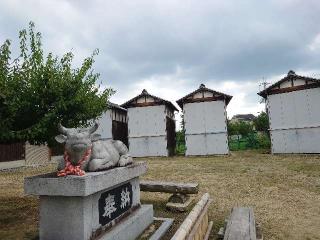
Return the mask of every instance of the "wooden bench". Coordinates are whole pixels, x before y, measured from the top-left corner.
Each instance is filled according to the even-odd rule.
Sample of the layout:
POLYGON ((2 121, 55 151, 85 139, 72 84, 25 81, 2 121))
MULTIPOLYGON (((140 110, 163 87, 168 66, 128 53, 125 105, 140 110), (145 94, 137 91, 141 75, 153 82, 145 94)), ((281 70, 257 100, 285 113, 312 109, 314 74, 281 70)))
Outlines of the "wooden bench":
POLYGON ((197 194, 198 192, 198 184, 196 183, 179 183, 173 182, 153 181, 141 181, 140 184, 140 189, 141 191, 154 192, 175 193, 188 194, 197 194))
POLYGON ((205 240, 209 239, 209 236, 213 225, 213 221, 209 222, 208 217, 208 209, 211 202, 210 195, 206 192, 199 201, 191 211, 175 233, 171 240, 205 240))
POLYGON ((253 208, 249 207, 236 207, 232 209, 229 219, 227 219, 225 228, 220 231, 221 239, 223 235, 223 240, 253 240, 262 239, 262 235, 260 234, 260 230, 256 231, 256 226, 253 208), (256 233, 259 231, 259 234, 256 233))
POLYGON ((153 181, 141 181, 140 184, 140 189, 141 191, 150 192, 158 192, 169 193, 173 194, 169 197, 168 202, 166 205, 167 208, 174 211, 180 211, 182 212, 187 211, 188 207, 189 207, 193 200, 189 195, 192 194, 197 194, 199 190, 198 189, 198 184, 196 183, 179 183, 173 182, 153 181))

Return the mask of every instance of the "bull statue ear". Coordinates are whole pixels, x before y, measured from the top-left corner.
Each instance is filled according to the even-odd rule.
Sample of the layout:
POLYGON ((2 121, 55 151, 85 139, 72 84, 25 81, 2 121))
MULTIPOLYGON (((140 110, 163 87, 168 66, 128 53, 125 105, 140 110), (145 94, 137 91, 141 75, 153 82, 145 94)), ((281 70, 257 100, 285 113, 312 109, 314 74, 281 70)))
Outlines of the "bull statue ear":
POLYGON ((93 141, 97 141, 101 139, 101 135, 99 134, 92 134, 91 137, 92 142, 93 141))
POLYGON ((57 135, 55 138, 56 141, 60 143, 64 143, 66 141, 67 137, 65 135, 59 134, 61 135, 57 135))

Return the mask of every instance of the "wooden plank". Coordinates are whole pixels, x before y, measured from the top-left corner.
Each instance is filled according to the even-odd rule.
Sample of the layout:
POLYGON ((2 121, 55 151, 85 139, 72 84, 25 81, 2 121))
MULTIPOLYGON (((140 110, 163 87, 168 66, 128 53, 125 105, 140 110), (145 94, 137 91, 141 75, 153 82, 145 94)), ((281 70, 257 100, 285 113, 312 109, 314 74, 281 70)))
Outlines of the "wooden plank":
POLYGON ((211 231, 213 226, 213 221, 210 221, 206 232, 205 236, 203 240, 208 240, 210 236, 211 231))
POLYGON ((185 239, 189 240, 196 239, 198 235, 199 239, 203 239, 206 233, 208 225, 208 210, 209 206, 212 201, 213 200, 209 200, 204 207, 201 213, 198 217, 196 221, 193 225, 191 230, 187 238, 185 239), (203 227, 202 225, 204 221, 204 225, 203 227), (202 227, 204 228, 202 230, 201 226, 202 227))
POLYGON ((205 193, 191 211, 180 226, 174 235, 171 239, 172 240, 184 240, 189 237, 190 233, 191 230, 192 232, 194 228, 197 228, 196 224, 198 224, 200 218, 199 216, 206 212, 208 203, 211 202, 210 196, 209 193, 205 193))
POLYGON ((241 207, 239 208, 233 208, 230 218, 226 227, 225 235, 224 236, 224 240, 256 240, 256 235, 255 222, 253 210, 252 208, 245 207, 241 207))
POLYGON ((175 154, 176 138, 175 122, 176 121, 166 116, 166 126, 167 142, 167 146, 168 154, 169 156, 173 156, 175 154))
POLYGON ((189 194, 197 194, 198 192, 198 183, 181 183, 171 182, 151 181, 141 181, 140 184, 140 191, 153 192, 176 193, 189 194))

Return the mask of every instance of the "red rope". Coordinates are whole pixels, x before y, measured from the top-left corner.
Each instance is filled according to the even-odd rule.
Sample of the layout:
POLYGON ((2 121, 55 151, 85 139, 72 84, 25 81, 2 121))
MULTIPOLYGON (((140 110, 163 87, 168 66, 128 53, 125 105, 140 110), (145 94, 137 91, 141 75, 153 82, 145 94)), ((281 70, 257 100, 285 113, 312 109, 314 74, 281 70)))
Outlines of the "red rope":
POLYGON ((61 176, 72 175, 82 176, 85 175, 85 170, 84 172, 81 168, 82 164, 86 161, 91 152, 92 148, 91 146, 90 148, 86 150, 85 154, 83 156, 78 162, 76 166, 72 165, 69 154, 68 155, 67 151, 64 152, 65 168, 62 170, 58 171, 57 176, 61 176))

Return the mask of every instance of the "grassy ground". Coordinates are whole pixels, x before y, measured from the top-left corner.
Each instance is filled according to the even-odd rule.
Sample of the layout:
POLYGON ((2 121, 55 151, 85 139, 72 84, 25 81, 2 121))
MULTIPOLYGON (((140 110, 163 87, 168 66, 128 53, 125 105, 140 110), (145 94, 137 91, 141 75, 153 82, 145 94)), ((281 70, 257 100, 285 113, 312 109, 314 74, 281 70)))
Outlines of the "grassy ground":
MULTIPOLYGON (((257 222, 261 224, 265 239, 320 239, 320 155, 275 155, 263 154, 252 151, 239 151, 225 157, 207 157, 187 158, 183 157, 144 159, 148 162, 149 170, 143 179, 188 182, 199 182, 201 193, 196 197, 200 197, 202 193, 209 192, 214 200, 209 210, 210 217, 214 222, 214 234, 218 231, 233 206, 253 206, 257 222)), ((53 166, 35 169, 31 168, 0 173, 0 239, 35 239, 37 235, 38 216, 37 211, 38 202, 37 198, 23 195, 23 177, 53 170, 53 166)), ((172 233, 185 216, 185 214, 173 214, 165 210, 164 206, 169 196, 168 194, 142 193, 141 197, 143 202, 150 202, 154 204, 156 216, 168 217, 175 217, 177 220, 172 233)))

